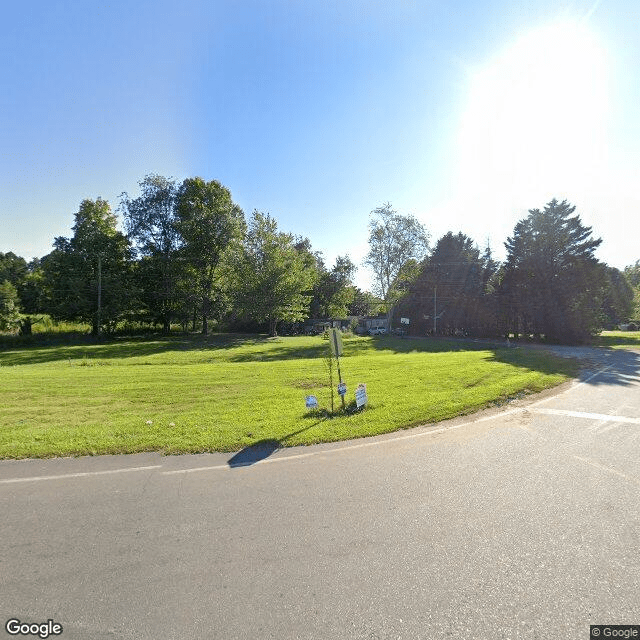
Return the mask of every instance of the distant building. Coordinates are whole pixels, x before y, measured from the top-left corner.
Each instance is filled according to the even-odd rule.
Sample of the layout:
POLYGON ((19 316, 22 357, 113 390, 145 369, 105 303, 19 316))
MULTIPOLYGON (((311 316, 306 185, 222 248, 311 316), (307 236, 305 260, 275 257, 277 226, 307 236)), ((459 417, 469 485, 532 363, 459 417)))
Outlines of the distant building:
POLYGON ((332 327, 338 328, 344 331, 349 330, 352 325, 359 322, 359 318, 355 316, 347 316, 349 317, 336 319, 318 318, 310 318, 305 321, 304 326, 304 334, 311 335, 320 334, 332 327))
POLYGON ((358 325, 357 332, 363 334, 369 333, 373 329, 385 329, 388 333, 389 329, 389 322, 387 316, 381 316, 370 317, 372 316, 363 317, 358 318, 358 325))

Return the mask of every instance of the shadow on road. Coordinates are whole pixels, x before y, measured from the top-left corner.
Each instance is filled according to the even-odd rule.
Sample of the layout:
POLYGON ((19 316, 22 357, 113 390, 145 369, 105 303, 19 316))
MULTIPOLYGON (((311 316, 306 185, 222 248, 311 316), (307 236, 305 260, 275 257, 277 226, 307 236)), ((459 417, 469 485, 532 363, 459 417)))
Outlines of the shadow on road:
POLYGON ((586 366, 579 375, 579 380, 593 386, 609 385, 628 386, 640 380, 640 353, 634 351, 622 349, 612 349, 604 347, 577 347, 553 346, 546 349, 553 354, 563 357, 576 358, 586 366), (598 369, 602 370, 597 376, 593 375, 598 369))
POLYGON ((313 424, 291 433, 279 439, 269 439, 261 440, 250 445, 241 450, 228 460, 228 464, 230 468, 249 466, 269 457, 285 443, 290 438, 319 424, 322 421, 318 421, 313 424))

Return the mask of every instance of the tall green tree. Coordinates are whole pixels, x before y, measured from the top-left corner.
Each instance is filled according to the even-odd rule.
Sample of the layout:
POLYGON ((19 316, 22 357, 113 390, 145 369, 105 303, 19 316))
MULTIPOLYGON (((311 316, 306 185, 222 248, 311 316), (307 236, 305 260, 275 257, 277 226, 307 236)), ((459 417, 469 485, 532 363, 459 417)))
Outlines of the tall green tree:
POLYGON ((348 256, 338 256, 334 265, 331 270, 327 270, 322 263, 317 280, 313 288, 310 311, 311 317, 322 318, 341 318, 347 315, 354 296, 354 291, 352 287, 352 280, 356 270, 355 266, 348 256))
POLYGON ((624 270, 624 275, 632 288, 634 296, 633 307, 630 314, 630 318, 637 321, 640 320, 640 259, 633 265, 628 265, 624 270))
POLYGON ((0 281, 0 331, 14 331, 20 325, 20 312, 18 292, 15 286, 9 280, 0 281))
POLYGON ((603 317, 603 327, 610 329, 614 329, 618 325, 627 321, 632 317, 634 309, 634 290, 628 280, 622 272, 615 268, 606 266, 606 270, 605 289, 603 297, 602 309, 603 317))
POLYGON ((0 252, 0 282, 9 281, 14 287, 18 287, 26 277, 28 272, 28 266, 26 260, 12 252, 4 253, 0 252))
POLYGON ((42 262, 45 283, 49 296, 48 310, 55 319, 86 321, 92 325, 92 333, 97 336, 103 328, 112 329, 128 308, 131 300, 132 283, 129 274, 130 255, 129 244, 125 236, 116 229, 117 218, 106 201, 99 198, 94 201, 89 199, 83 200, 76 215, 72 238, 57 237, 54 242, 54 250, 42 262))
POLYGON ((40 259, 34 257, 28 265, 28 272, 17 288, 20 298, 22 308, 24 313, 29 314, 45 313, 46 291, 45 293, 44 276, 40 259))
POLYGON ((624 274, 628 281, 630 285, 634 288, 640 288, 640 260, 637 260, 634 265, 630 265, 626 266, 624 270, 624 274))
POLYGON ((260 323, 265 323, 271 336, 277 335, 277 326, 280 321, 294 322, 305 319, 308 315, 311 296, 309 292, 313 285, 316 274, 309 267, 307 258, 296 247, 296 240, 291 234, 279 232, 275 221, 272 217, 255 210, 252 215, 237 268, 239 276, 238 301, 246 316, 260 323))
POLYGON ((348 315, 353 316, 374 316, 378 314, 383 305, 383 301, 369 292, 363 292, 359 287, 351 285, 350 288, 352 292, 352 299, 348 309, 348 315))
POLYGON ((172 321, 185 303, 181 295, 179 284, 184 275, 179 251, 182 245, 182 240, 177 227, 177 204, 178 186, 175 180, 151 173, 139 182, 141 194, 136 198, 130 198, 127 193, 121 194, 119 209, 123 215, 128 237, 138 260, 135 266, 136 280, 139 284, 140 302, 148 311, 153 321, 162 324, 164 334, 169 332, 172 321))
POLYGON ((43 312, 44 290, 43 291, 42 273, 40 269, 40 260, 35 258, 29 263, 23 258, 11 252, 5 253, 0 253, 0 282, 8 281, 17 289, 20 307, 23 313, 30 314, 43 312))
POLYGON ((238 250, 246 229, 243 211, 232 199, 230 191, 216 180, 206 182, 201 177, 185 179, 178 192, 176 213, 177 217, 176 227, 180 233, 183 243, 181 255, 192 271, 193 275, 192 283, 194 296, 199 300, 203 334, 208 334, 208 319, 213 317, 219 320, 228 309, 231 302, 231 293, 229 289, 230 266, 229 260, 234 252, 238 250))
POLYGON ((508 254, 501 286, 501 303, 507 308, 510 325, 515 332, 542 334, 550 341, 569 342, 585 341, 602 326, 602 296, 606 286, 606 272, 593 254, 602 241, 593 238, 591 228, 583 225, 573 206, 566 201, 559 202, 553 198, 543 210, 531 209, 527 217, 516 224, 513 235, 505 243, 508 254))
POLYGON ((409 317, 412 322, 410 329, 412 333, 422 334, 432 332, 435 325, 437 333, 449 333, 458 330, 469 330, 476 334, 485 332, 483 315, 484 309, 484 299, 491 271, 495 266, 489 251, 482 255, 473 240, 464 234, 448 232, 438 240, 430 256, 422 262, 419 274, 410 285, 407 296, 398 305, 397 313, 409 317))
POLYGON ((369 251, 365 258, 365 264, 369 266, 374 276, 374 292, 388 302, 393 290, 392 285, 397 279, 402 269, 409 260, 413 259, 418 262, 426 255, 429 247, 428 242, 429 236, 423 225, 413 215, 400 215, 389 202, 371 212, 371 220, 369 226, 369 251))

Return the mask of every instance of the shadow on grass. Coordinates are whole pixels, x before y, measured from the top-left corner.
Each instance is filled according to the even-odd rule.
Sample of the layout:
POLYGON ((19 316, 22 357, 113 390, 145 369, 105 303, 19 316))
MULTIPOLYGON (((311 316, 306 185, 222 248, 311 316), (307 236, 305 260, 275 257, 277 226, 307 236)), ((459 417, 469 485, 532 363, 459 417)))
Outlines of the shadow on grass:
MULTIPOLYGON (((219 350, 226 351, 243 347, 265 347, 261 349, 224 355, 225 362, 263 362, 297 359, 314 359, 326 356, 328 342, 320 338, 271 338, 266 335, 228 333, 211 335, 191 334, 129 336, 99 339, 85 335, 62 336, 58 334, 47 336, 40 334, 37 341, 29 345, 19 342, 11 344, 6 340, 0 344, 0 366, 32 365, 65 360, 90 364, 92 360, 102 360, 123 359, 181 352, 210 350, 214 353, 219 350)), ((388 337, 380 338, 365 337, 345 340, 345 357, 357 356, 370 351, 391 351, 399 353, 461 351, 469 348, 453 341, 424 339, 407 340, 388 337)))
POLYGON ((321 419, 313 424, 291 433, 279 439, 267 439, 261 440, 250 445, 235 454, 228 462, 229 467, 234 468, 238 467, 249 466, 267 458, 275 451, 282 447, 286 440, 315 426, 321 422, 321 419))
MULTIPOLYGON (((502 340, 477 340, 465 338, 417 338, 413 339, 379 338, 380 348, 386 348, 398 353, 423 352, 490 351, 489 361, 500 362, 541 372, 547 374, 561 374, 576 378, 590 385, 610 385, 629 386, 640 377, 640 354, 629 350, 608 348, 597 341, 595 346, 571 346, 512 342, 508 344, 502 340), (594 376, 597 370, 602 371, 594 376)), ((610 344, 620 344, 617 337, 610 344)))
MULTIPOLYGON (((165 336, 120 337, 109 340, 98 341, 87 336, 77 338, 70 344, 61 344, 58 336, 52 339, 51 344, 42 343, 27 347, 18 344, 7 350, 5 342, 0 348, 0 366, 26 365, 68 360, 80 365, 109 360, 149 356, 163 353, 210 350, 212 354, 239 349, 235 352, 220 354, 225 362, 264 362, 299 359, 315 359, 325 357, 328 342, 320 338, 270 338, 266 335, 246 334, 212 334, 208 336, 196 334, 165 336), (251 347, 243 352, 241 347, 251 347)), ((402 354, 419 353, 445 353, 472 351, 487 351, 491 353, 490 359, 551 374, 560 373, 574 377, 585 364, 593 370, 598 366, 608 368, 607 372, 591 379, 588 384, 630 384, 628 377, 636 377, 640 371, 640 354, 630 350, 610 349, 603 347, 562 347, 512 343, 508 346, 502 341, 491 341, 449 338, 404 338, 382 336, 344 339, 345 359, 371 353, 382 352, 402 354), (567 362, 569 358, 577 359, 575 363, 567 362)), ((617 336, 610 339, 619 345, 621 339, 617 336)), ((582 376, 586 381, 590 374, 582 376)))
POLYGON ((165 336, 161 335, 108 338, 97 339, 86 335, 63 339, 58 336, 40 340, 32 345, 17 344, 8 346, 6 341, 0 345, 0 366, 40 364, 57 361, 86 359, 99 360, 122 359, 149 356, 164 353, 224 349, 263 344, 268 345, 269 337, 260 335, 234 334, 214 334, 207 336, 195 334, 165 336))

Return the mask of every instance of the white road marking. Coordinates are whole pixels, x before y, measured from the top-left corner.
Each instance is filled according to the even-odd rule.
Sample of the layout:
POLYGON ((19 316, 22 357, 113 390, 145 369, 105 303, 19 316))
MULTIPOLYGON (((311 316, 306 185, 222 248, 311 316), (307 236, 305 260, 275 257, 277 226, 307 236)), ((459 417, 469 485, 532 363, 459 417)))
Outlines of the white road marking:
POLYGON ((359 443, 346 446, 323 450, 318 450, 301 454, 285 455, 278 457, 267 458, 253 462, 242 463, 232 466, 228 464, 166 471, 161 472, 162 475, 172 475, 203 471, 227 469, 248 466, 255 466, 261 464, 268 464, 321 455, 380 445, 388 443, 434 435, 466 427, 471 425, 505 416, 522 411, 521 409, 512 409, 502 413, 484 417, 480 419, 446 427, 379 440, 369 441, 359 443))
POLYGON ((640 418, 634 418, 622 416, 574 411, 557 409, 535 408, 529 410, 531 411, 540 414, 554 415, 572 417, 593 420, 597 420, 605 422, 615 422, 640 425, 640 418))
POLYGON ((581 461, 586 463, 593 467, 614 475, 618 476, 624 479, 640 485, 640 478, 630 476, 610 467, 608 467, 588 458, 584 458, 579 456, 573 455, 574 458, 581 461))
POLYGON ((568 394, 573 391, 579 387, 588 383, 593 379, 609 370, 611 367, 611 365, 600 369, 585 379, 579 382, 574 382, 569 388, 562 392, 548 397, 533 403, 529 406, 536 406, 545 403, 563 396, 568 394))
POLYGON ((117 469, 111 470, 88 472, 81 472, 69 474, 45 476, 37 476, 20 478, 0 479, 0 484, 5 484, 27 482, 41 481, 83 477, 121 473, 126 472, 132 472, 149 470, 161 468, 163 465, 154 465, 150 466, 117 469))
MULTIPOLYGON (((227 463, 220 465, 162 471, 161 475, 172 475, 214 470, 228 470, 239 467, 275 463, 321 455, 380 445, 388 443, 435 435, 459 429, 483 422, 498 419, 516 413, 527 411, 584 418, 640 424, 640 419, 619 417, 602 414, 589 414, 578 412, 549 409, 535 409, 536 406, 571 391, 607 371, 610 367, 606 367, 594 373, 584 380, 574 385, 564 392, 530 404, 525 408, 515 408, 506 411, 456 425, 412 433, 394 437, 377 440, 369 440, 355 444, 329 449, 315 450, 307 453, 277 456, 231 466, 227 463)), ((52 476, 39 476, 23 478, 13 478, 0 480, 0 484, 16 483, 73 478, 157 469, 161 469, 164 465, 152 465, 150 466, 118 469, 105 471, 85 472, 52 476)))
POLYGON ((625 379, 625 380, 640 381, 640 377, 638 376, 634 376, 626 374, 621 373, 617 373, 616 376, 625 379))

